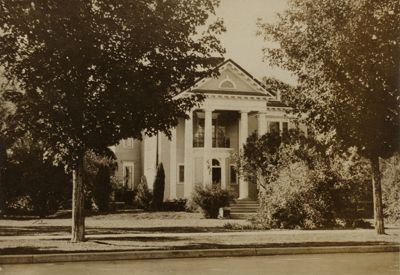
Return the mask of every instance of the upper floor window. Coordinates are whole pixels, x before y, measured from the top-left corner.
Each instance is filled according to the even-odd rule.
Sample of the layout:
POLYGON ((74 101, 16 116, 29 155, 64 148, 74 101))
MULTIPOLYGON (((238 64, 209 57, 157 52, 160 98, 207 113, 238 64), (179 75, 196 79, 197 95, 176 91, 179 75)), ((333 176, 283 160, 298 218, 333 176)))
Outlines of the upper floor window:
POLYGON ((124 139, 122 142, 122 146, 125 148, 133 148, 133 138, 126 138, 128 139, 124 139))
POLYGON ((204 147, 204 124, 205 126, 204 113, 202 112, 194 112, 193 117, 193 147, 204 147))
POLYGON ((275 133, 279 134, 280 133, 279 122, 273 121, 271 122, 269 122, 269 132, 271 133, 275 133))

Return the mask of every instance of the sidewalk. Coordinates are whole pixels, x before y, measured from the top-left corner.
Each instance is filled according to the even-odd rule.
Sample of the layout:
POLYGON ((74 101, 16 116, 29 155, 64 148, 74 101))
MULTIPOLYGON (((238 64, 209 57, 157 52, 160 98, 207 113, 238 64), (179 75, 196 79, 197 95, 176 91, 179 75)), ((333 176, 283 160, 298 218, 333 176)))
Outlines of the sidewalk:
POLYGON ((277 230, 237 232, 209 232, 187 233, 139 233, 86 235, 87 241, 80 243, 73 244, 69 242, 70 236, 66 235, 44 235, 0 236, 0 264, 66 261, 80 261, 163 258, 188 257, 248 256, 263 255, 322 253, 380 252, 399 251, 400 246, 400 230, 396 228, 389 228, 386 235, 376 235, 375 231, 371 229, 341 230, 277 230))

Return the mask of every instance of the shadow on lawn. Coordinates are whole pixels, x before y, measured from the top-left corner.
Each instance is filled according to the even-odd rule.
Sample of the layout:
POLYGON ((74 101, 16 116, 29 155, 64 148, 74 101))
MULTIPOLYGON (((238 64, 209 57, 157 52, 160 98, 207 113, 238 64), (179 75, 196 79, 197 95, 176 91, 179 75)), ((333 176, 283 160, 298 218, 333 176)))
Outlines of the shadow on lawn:
MULTIPOLYGON (((228 230, 218 227, 153 227, 147 228, 125 227, 121 228, 105 227, 86 227, 86 235, 109 234, 120 234, 159 233, 189 233, 212 232, 223 232, 228 230)), ((71 226, 58 226, 38 225, 33 226, 20 226, 16 227, 6 226, 0 226, 0 236, 18 236, 41 235, 63 235, 70 234, 71 230, 71 226)))

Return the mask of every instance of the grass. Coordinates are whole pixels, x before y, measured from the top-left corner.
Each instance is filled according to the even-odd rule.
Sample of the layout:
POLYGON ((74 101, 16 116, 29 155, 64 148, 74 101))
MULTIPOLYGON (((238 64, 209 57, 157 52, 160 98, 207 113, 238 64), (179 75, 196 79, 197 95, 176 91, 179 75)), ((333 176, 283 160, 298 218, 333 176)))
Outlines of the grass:
POLYGON ((31 219, 6 219, 0 220, 0 245, 0 255, 15 254, 25 254, 114 251, 140 250, 222 248, 257 247, 315 246, 400 243, 400 230, 398 226, 388 228, 385 235, 377 235, 373 229, 313 230, 263 230, 263 228, 256 228, 247 220, 206 219, 199 213, 177 212, 123 212, 104 215, 95 215, 86 218, 86 235, 95 235, 82 243, 73 244, 65 239, 52 240, 20 238, 15 236, 48 235, 56 236, 60 235, 69 237, 70 232, 71 218, 31 219), (183 235, 175 234, 156 235, 151 233, 194 233, 197 232, 207 232, 211 234, 187 234, 183 235), (129 237, 123 235, 96 237, 97 234, 123 234, 130 233, 129 237), (233 231, 253 231, 247 234, 229 233, 233 231), (147 235, 135 236, 136 233, 150 233, 147 235))
MULTIPOLYGON (((244 225, 251 223, 245 220, 209 219, 204 219, 201 213, 178 212, 123 212, 121 213, 113 213, 105 215, 95 215, 87 217, 85 222, 87 234, 111 234, 134 233, 159 232, 214 232, 229 231, 223 226, 227 222, 234 222, 244 225)), ((71 219, 67 218, 53 218, 41 219, 35 218, 13 219, 4 219, 0 220, 0 236, 48 235, 66 235, 70 233, 71 219)))

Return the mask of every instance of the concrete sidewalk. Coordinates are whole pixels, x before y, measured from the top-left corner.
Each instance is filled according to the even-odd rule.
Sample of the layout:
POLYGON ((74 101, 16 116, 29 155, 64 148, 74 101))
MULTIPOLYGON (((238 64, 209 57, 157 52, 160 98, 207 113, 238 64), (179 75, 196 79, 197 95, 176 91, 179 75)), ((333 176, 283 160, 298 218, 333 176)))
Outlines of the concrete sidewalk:
POLYGON ((75 244, 69 243, 70 235, 56 236, 52 235, 20 236, 0 236, 0 263, 25 263, 63 261, 85 261, 127 259, 167 258, 180 257, 202 257, 235 256, 275 255, 290 254, 327 253, 374 252, 388 252, 399 251, 400 237, 400 229, 395 229, 387 229, 387 235, 376 235, 375 231, 371 229, 341 230, 278 230, 235 232, 168 233, 149 233, 109 234, 87 235, 85 242, 75 244))
POLYGON ((267 256, 278 255, 320 254, 345 253, 366 253, 389 252, 400 252, 400 245, 374 245, 372 246, 346 246, 324 247, 298 247, 276 248, 250 248, 222 249, 171 250, 167 251, 160 250, 156 251, 134 251, 112 252, 78 253, 52 254, 20 255, 10 255, 0 256, 0 264, 16 264, 39 263, 66 262, 99 261, 134 260, 159 259, 182 258, 215 257, 267 256))

